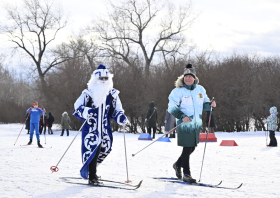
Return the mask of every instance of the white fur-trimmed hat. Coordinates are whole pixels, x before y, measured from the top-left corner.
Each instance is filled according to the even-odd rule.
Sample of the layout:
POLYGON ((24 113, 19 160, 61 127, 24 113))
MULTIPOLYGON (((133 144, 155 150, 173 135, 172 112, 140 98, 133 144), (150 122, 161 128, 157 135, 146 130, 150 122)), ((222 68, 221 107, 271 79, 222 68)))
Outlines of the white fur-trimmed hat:
POLYGON ((100 77, 108 77, 109 76, 109 72, 106 67, 107 66, 105 66, 101 64, 100 64, 96 70, 94 71, 94 75, 100 77))

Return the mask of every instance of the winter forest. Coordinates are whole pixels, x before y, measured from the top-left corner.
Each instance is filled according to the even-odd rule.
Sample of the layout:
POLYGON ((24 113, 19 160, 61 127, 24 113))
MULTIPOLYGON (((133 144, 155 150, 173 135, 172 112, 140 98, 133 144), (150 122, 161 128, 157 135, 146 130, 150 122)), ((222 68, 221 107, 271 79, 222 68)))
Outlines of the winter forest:
MULTIPOLYGON (((182 75, 186 65, 190 63, 194 66, 201 85, 205 87, 209 98, 215 97, 217 105, 214 112, 217 131, 238 132, 255 130, 259 131, 266 130, 261 120, 267 117, 271 106, 280 107, 280 94, 279 90, 280 78, 280 57, 273 54, 266 56, 251 52, 224 54, 211 50, 203 51, 197 50, 195 45, 188 38, 188 31, 199 16, 192 14, 192 3, 179 6, 166 2, 155 0, 140 1, 134 0, 128 0, 108 3, 108 14, 95 19, 77 34, 73 34, 66 42, 57 44, 56 37, 65 28, 71 25, 68 17, 55 1, 23 0, 18 5, 10 4, 4 5, 7 20, 0 23, 0 34, 6 37, 11 45, 12 55, 0 55, 0 123, 24 123, 26 109, 31 106, 33 101, 38 101, 39 107, 43 107, 55 117, 55 122, 59 123, 63 112, 66 111, 71 117, 71 129, 78 129, 81 125, 81 121, 72 116, 73 105, 77 98, 86 87, 92 72, 101 64, 105 64, 113 75, 114 87, 120 91, 120 96, 124 110, 130 121, 129 133, 140 133, 145 132, 145 118, 150 100, 154 102, 158 111, 157 130, 161 134, 168 102, 168 96, 173 88, 175 80, 182 75)), ((112 121, 113 132, 118 130, 118 125, 112 121)), ((202 131, 206 128, 205 122, 202 131)))

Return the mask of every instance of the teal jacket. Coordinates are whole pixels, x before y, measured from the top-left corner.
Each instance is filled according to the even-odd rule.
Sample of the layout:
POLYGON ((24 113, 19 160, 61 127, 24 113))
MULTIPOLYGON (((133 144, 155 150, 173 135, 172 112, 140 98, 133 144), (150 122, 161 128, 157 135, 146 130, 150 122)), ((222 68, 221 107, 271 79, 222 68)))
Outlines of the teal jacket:
POLYGON ((203 110, 208 112, 210 109, 210 101, 208 97, 204 88, 200 85, 198 85, 198 80, 197 78, 195 84, 191 87, 184 84, 183 80, 184 76, 180 76, 175 84, 176 88, 172 90, 169 96, 168 112, 172 114, 176 119, 176 125, 182 124, 182 119, 187 115, 192 121, 188 123, 184 123, 177 128, 178 138, 177 137, 178 142, 178 146, 187 147, 195 147, 199 142, 199 136, 202 124, 202 114, 203 110))

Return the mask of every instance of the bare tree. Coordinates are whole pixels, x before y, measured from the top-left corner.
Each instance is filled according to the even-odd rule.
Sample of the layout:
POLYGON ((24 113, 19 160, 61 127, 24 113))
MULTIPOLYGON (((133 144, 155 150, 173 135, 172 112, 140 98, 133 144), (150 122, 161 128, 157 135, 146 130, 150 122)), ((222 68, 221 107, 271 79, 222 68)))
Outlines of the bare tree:
POLYGON ((189 28, 196 17, 192 17, 191 12, 191 3, 181 6, 177 9, 170 3, 165 3, 159 0, 125 0, 125 1, 114 3, 110 3, 112 10, 109 14, 109 17, 95 21, 92 30, 98 33, 102 42, 104 49, 106 49, 109 55, 124 61, 129 65, 133 65, 138 57, 143 57, 146 76, 149 76, 151 63, 154 58, 156 53, 160 52, 165 54, 165 56, 169 54, 172 55, 179 52, 180 48, 185 44, 185 35, 182 33, 189 28))
POLYGON ((97 65, 99 65, 98 63, 102 57, 103 56, 98 44, 96 44, 94 39, 91 36, 91 38, 87 40, 82 36, 84 35, 79 35, 70 39, 70 44, 68 45, 73 51, 77 50, 76 51, 75 57, 82 57, 86 59, 91 68, 91 72, 95 70, 97 65))
POLYGON ((69 59, 69 57, 64 57, 55 53, 52 53, 49 44, 55 40, 58 32, 65 27, 67 23, 67 19, 64 18, 63 13, 60 7, 55 5, 53 1, 43 0, 22 0, 22 4, 18 5, 7 4, 4 8, 7 12, 7 25, 3 25, 1 21, 0 29, 0 33, 4 34, 9 38, 7 39, 15 45, 15 49, 19 49, 24 52, 25 55, 32 60, 38 73, 43 89, 46 90, 46 85, 45 76, 50 69, 59 64, 69 59))

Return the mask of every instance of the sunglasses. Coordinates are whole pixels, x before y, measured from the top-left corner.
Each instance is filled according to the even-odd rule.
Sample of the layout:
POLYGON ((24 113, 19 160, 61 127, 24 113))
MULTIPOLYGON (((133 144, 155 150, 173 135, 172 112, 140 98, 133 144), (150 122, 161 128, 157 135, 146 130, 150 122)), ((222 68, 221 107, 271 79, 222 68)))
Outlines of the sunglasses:
POLYGON ((99 77, 99 80, 104 80, 102 79, 107 80, 108 80, 108 77, 99 77))

